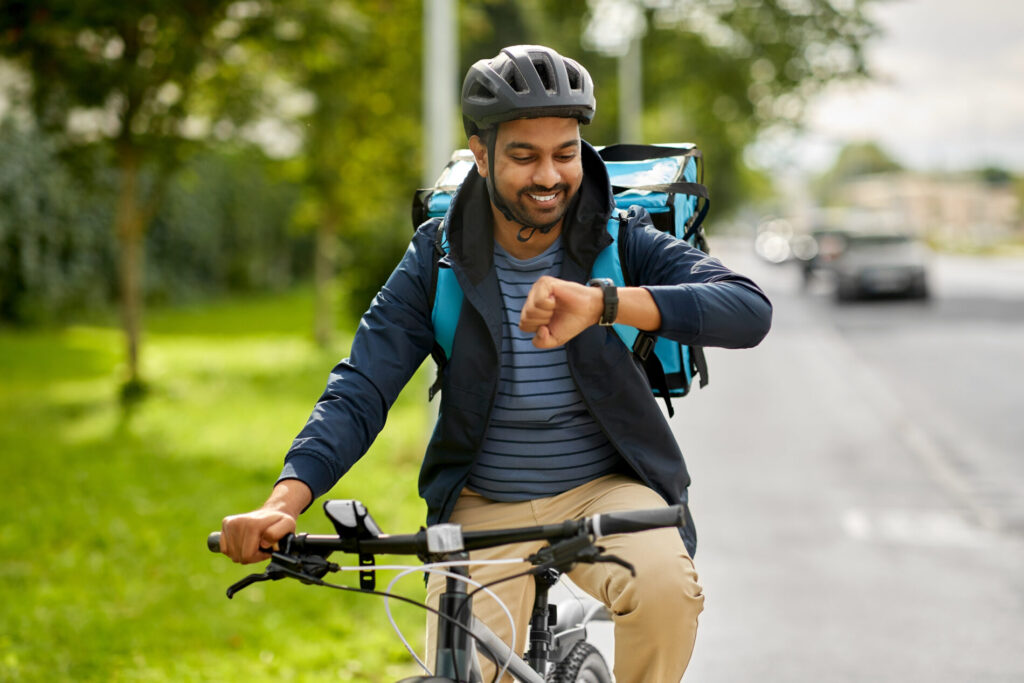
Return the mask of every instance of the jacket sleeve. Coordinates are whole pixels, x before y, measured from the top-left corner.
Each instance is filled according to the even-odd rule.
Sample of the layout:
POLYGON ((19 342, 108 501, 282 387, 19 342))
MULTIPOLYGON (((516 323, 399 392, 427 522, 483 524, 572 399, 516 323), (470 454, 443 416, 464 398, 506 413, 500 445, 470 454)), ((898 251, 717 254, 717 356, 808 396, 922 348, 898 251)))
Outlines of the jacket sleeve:
POLYGON ((635 215, 626 245, 626 268, 632 283, 646 288, 652 295, 661 313, 662 325, 656 334, 688 345, 731 348, 749 348, 757 345, 770 330, 773 308, 766 295, 752 280, 727 268, 718 260, 684 242, 653 228, 643 211, 639 216, 635 215))
POLYGON ((404 256, 361 319, 354 338, 350 354, 333 368, 324 392, 286 455, 284 468, 278 480, 297 479, 306 483, 317 497, 327 492, 368 449, 384 425, 388 411, 402 389, 432 349, 433 335, 428 297, 435 222, 418 230, 404 256))

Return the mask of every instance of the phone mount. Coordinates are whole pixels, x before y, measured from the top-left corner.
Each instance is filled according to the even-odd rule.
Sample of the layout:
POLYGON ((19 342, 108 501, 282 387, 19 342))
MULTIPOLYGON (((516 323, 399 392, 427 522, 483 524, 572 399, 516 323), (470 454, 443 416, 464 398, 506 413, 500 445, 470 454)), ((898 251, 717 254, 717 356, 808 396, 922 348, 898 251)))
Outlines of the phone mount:
MULTIPOLYGON (((329 500, 324 502, 323 507, 326 515, 333 525, 339 537, 346 539, 360 540, 375 539, 383 534, 363 504, 357 500, 329 500)), ((376 585, 375 578, 375 573, 373 569, 359 571, 360 590, 373 591, 376 585)), ((358 557, 360 567, 373 567, 375 562, 372 554, 359 552, 358 557)))

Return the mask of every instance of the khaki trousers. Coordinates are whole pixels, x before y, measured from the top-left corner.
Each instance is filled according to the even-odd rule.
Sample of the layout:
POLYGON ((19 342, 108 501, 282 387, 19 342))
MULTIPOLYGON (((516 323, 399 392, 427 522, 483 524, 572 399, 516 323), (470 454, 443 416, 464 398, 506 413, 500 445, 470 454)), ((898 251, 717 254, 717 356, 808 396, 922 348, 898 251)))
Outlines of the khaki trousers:
MULTIPOLYGON (((617 683, 677 683, 685 672, 694 646, 698 618, 704 599, 694 566, 676 529, 660 529, 637 533, 606 536, 597 542, 610 554, 617 555, 636 567, 635 578, 624 568, 612 563, 579 564, 568 574, 574 583, 610 608, 614 620, 615 659, 614 672, 617 683)), ((459 497, 450 521, 470 530, 539 525, 606 512, 667 506, 660 495, 633 479, 620 475, 609 475, 556 496, 514 503, 494 502, 466 488, 459 497)), ((529 576, 495 585, 491 589, 507 604, 516 622, 516 653, 523 654, 534 593, 533 578, 529 576)), ((481 592, 474 597, 474 614, 507 643, 511 639, 509 619, 490 597, 481 592)), ((471 552, 471 560, 526 557, 541 547, 543 542, 530 542, 471 552)), ((485 584, 528 569, 528 565, 470 565, 471 578, 485 584)), ((428 603, 436 609, 445 578, 431 574, 428 584, 428 603)), ((433 657, 437 623, 432 614, 427 621, 428 654, 433 657)), ((494 665, 481 656, 485 682, 492 680, 494 665)))

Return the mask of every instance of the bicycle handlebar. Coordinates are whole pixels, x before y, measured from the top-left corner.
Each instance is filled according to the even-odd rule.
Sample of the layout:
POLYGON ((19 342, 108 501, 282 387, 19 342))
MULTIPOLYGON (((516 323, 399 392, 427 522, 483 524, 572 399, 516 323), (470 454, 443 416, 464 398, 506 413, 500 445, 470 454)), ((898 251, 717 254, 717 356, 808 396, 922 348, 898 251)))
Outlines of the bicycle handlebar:
POLYGON ((591 533, 597 538, 609 535, 623 533, 629 533, 665 527, 685 527, 685 511, 681 505, 675 505, 670 507, 607 513, 596 515, 591 518, 591 533))
MULTIPOLYGON (((468 550, 480 549, 526 541, 544 540, 551 541, 563 539, 585 533, 597 538, 617 533, 630 533, 659 528, 685 526, 685 513, 681 504, 669 507, 598 514, 587 518, 539 526, 462 532, 463 549, 468 550)), ((427 530, 422 530, 415 534, 397 535, 381 535, 374 538, 345 538, 335 535, 290 534, 281 539, 280 546, 284 553, 301 552, 324 555, 337 551, 354 554, 377 555, 425 555, 430 553, 427 530)), ((208 535, 207 546, 211 552, 220 552, 220 531, 208 535)))

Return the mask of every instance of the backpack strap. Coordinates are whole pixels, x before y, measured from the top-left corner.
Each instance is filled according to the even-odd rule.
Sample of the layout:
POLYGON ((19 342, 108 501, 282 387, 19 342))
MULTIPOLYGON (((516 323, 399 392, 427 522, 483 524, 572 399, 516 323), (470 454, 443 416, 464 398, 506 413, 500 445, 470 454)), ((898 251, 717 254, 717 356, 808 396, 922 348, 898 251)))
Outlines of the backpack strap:
MULTIPOLYGON (((660 392, 665 401, 670 418, 674 415, 667 379, 664 369, 656 354, 652 354, 658 337, 645 331, 639 330, 632 347, 633 351, 641 361, 652 387, 660 392)), ((707 362, 703 346, 689 346, 689 360, 694 372, 700 376, 699 387, 706 387, 709 381, 707 362)), ((626 286, 631 286, 625 258, 625 239, 621 236, 627 224, 626 215, 619 213, 619 233, 616 239, 620 266, 626 286)), ((698 242, 698 248, 707 253, 706 248, 702 248, 698 242)), ((704 241, 702 232, 699 241, 704 241)))
POLYGON ((707 361, 704 352, 704 348, 699 346, 690 346, 691 357, 691 361, 696 372, 700 377, 699 387, 703 388, 707 385, 709 381, 707 361))
MULTIPOLYGON (((665 402, 668 414, 670 418, 674 416, 674 409, 672 405, 666 374, 657 354, 653 353, 657 337, 644 330, 637 330, 638 333, 632 345, 631 351, 640 361, 652 387, 660 392, 665 402)), ((632 286, 626 263, 626 239, 624 235, 628 226, 628 218, 627 214, 620 212, 618 218, 616 245, 618 252, 618 260, 624 285, 632 286)))
POLYGON ((439 268, 439 261, 447 254, 447 250, 445 246, 445 229, 444 220, 442 219, 438 226, 433 243, 433 252, 431 276, 428 298, 433 308, 433 302, 436 294, 437 288, 439 268))
MULTIPOLYGON (((448 357, 436 331, 436 300, 438 293, 439 269, 439 261, 446 256, 447 252, 445 244, 445 226, 443 218, 437 229, 434 240, 431 262, 431 276, 428 294, 431 310, 431 318, 435 326, 435 335, 431 355, 436 365, 436 378, 428 390, 428 402, 432 400, 441 387, 443 370, 448 361, 448 357)), ((454 335, 454 328, 450 332, 454 335)))

